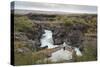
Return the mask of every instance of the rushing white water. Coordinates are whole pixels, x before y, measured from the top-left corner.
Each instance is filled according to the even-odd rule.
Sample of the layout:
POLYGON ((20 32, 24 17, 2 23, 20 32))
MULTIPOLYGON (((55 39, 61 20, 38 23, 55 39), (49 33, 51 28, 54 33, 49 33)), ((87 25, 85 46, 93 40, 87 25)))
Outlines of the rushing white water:
POLYGON ((53 48, 58 46, 56 44, 55 46, 53 40, 52 35, 52 31, 48 30, 43 30, 46 32, 42 35, 41 42, 41 46, 39 47, 43 47, 48 46, 48 48, 53 48))
MULTIPOLYGON (((80 50, 78 49, 80 48, 74 47, 74 51, 75 51, 77 56, 82 56, 82 54, 80 50)), ((66 47, 73 48, 64 42, 63 45, 63 47, 66 47)))
MULTIPOLYGON (((72 59, 73 50, 75 50, 77 56, 82 56, 82 55, 81 51, 77 48, 76 47, 73 49, 70 48, 73 48, 64 42, 60 47, 62 47, 61 49, 56 51, 52 53, 50 58, 48 59, 54 62, 62 61, 67 60, 68 60, 72 59), (72 50, 72 51, 70 51, 66 49, 64 51, 63 47, 68 47, 68 48, 72 50)), ((42 35, 41 42, 41 46, 39 47, 43 47, 48 46, 48 48, 54 48, 59 46, 55 45, 54 44, 52 36, 52 31, 48 30, 43 30, 46 32, 42 35)))
POLYGON ((67 50, 63 50, 63 48, 59 50, 51 54, 53 55, 48 59, 51 60, 53 62, 61 61, 68 60, 72 59, 72 52, 71 52, 67 50))
POLYGON ((82 56, 82 54, 80 50, 78 50, 80 49, 75 47, 74 49, 76 53, 77 56, 82 56))

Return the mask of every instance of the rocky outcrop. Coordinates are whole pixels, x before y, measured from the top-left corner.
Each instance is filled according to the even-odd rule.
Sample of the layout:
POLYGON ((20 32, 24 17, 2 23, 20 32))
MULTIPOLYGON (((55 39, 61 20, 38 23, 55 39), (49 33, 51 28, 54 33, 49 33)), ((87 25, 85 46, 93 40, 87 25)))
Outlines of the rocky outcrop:
MULTIPOLYGON (((32 51, 37 51, 40 47, 39 46, 41 45, 40 40, 42 33, 43 33, 40 27, 36 24, 34 28, 35 29, 30 31, 24 32, 15 32, 14 35, 14 39, 15 45, 19 45, 15 42, 17 42, 21 43, 21 47, 23 45, 25 47, 31 50, 32 51)), ((17 49, 17 48, 16 47, 16 49, 17 49)))
POLYGON ((65 43, 70 42, 70 45, 75 47, 79 47, 82 43, 82 42, 84 39, 84 31, 86 27, 85 25, 79 24, 75 24, 71 26, 66 27, 63 23, 62 26, 60 23, 58 26, 58 23, 56 27, 55 25, 51 27, 49 24, 45 25, 47 24, 41 26, 45 27, 43 28, 46 29, 52 30, 53 34, 53 38, 54 42, 55 45, 59 45, 63 43, 63 42, 67 42, 65 43))
POLYGON ((53 26, 52 24, 52 28, 48 23, 46 26, 46 24, 43 26, 45 30, 46 29, 52 30, 53 34, 54 45, 59 45, 64 43, 65 42, 69 44, 71 46, 80 48, 82 50, 83 49, 83 45, 82 44, 84 40, 84 32, 87 27, 85 25, 79 24, 74 24, 71 26, 66 27, 63 23, 62 26, 60 23, 58 26, 58 23, 56 27, 55 25, 53 26))
POLYGON ((34 30, 27 32, 16 32, 14 33, 14 37, 15 41, 20 40, 18 41, 22 41, 25 45, 27 47, 33 51, 35 50, 39 50, 43 48, 40 48, 41 44, 40 41, 41 37, 44 32, 45 29, 51 30, 53 34, 53 37, 54 45, 60 45, 64 43, 65 42, 71 46, 76 47, 78 47, 82 49, 83 48, 82 43, 84 39, 84 33, 83 35, 84 26, 80 25, 74 25, 66 27, 65 25, 60 23, 61 24, 57 23, 57 25, 55 24, 51 26, 49 23, 41 23, 43 24, 39 23, 36 23, 34 27, 34 30))

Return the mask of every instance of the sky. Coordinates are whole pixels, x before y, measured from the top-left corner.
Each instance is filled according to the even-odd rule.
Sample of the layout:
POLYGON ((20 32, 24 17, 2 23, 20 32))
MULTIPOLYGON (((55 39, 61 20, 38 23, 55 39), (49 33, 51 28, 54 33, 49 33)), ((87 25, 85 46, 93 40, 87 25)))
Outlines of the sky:
POLYGON ((96 14, 97 12, 97 7, 95 6, 79 5, 75 5, 67 4, 59 4, 55 3, 57 4, 51 3, 47 3, 33 2, 24 2, 22 1, 18 2, 20 1, 15 1, 15 9, 28 10, 34 10, 47 11, 52 11, 65 12, 78 13, 85 13, 96 14))

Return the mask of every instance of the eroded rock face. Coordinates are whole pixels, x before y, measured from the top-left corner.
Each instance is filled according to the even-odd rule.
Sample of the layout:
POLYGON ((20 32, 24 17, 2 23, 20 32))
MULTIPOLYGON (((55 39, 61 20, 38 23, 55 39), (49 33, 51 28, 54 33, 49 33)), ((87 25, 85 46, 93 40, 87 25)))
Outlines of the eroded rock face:
POLYGON ((54 27, 52 24, 52 26, 49 24, 36 24, 33 31, 27 32, 18 32, 14 33, 14 39, 17 40, 24 42, 27 47, 33 50, 38 50, 42 48, 40 48, 41 44, 40 40, 42 36, 43 33, 44 35, 44 31, 45 29, 50 30, 52 31, 52 35, 54 43, 54 45, 60 45, 64 43, 65 42, 71 46, 80 48, 81 50, 83 48, 82 43, 84 39, 83 28, 85 26, 79 25, 75 25, 67 27, 66 26, 62 24, 63 25, 60 24, 56 25, 55 23, 54 27))
POLYGON ((67 36, 66 31, 65 30, 61 28, 57 28, 57 29, 53 31, 53 35, 54 43, 55 45, 59 45, 62 44, 67 36))
MULTIPOLYGON (((43 31, 41 30, 41 27, 36 24, 35 28, 34 28, 34 30, 29 31, 29 32, 27 31, 27 32, 16 32, 14 33, 14 42, 15 42, 16 47, 18 45, 22 46, 22 47, 25 47, 33 51, 35 50, 35 51, 38 50, 39 46, 41 45, 40 40, 42 34, 43 34, 43 31), (19 44, 17 44, 19 42, 19 44), (17 42, 17 43, 16 42, 17 42)), ((17 48, 16 49, 17 49, 17 48)))
POLYGON ((54 45, 60 45, 63 44, 65 42, 71 46, 80 48, 82 50, 83 49, 83 46, 82 43, 84 41, 84 32, 86 27, 85 25, 82 25, 82 24, 73 24, 72 26, 65 26, 64 24, 57 24, 57 25, 56 24, 51 26, 49 24, 43 24, 43 25, 41 24, 43 28, 43 31, 45 29, 51 30, 53 34, 52 36, 53 36, 54 45), (56 25, 56 26, 55 26, 56 25))
POLYGON ((16 32, 15 34, 14 32, 14 40, 19 40, 23 41, 28 40, 27 35, 26 37, 25 33, 20 32, 16 32))
POLYGON ((45 28, 43 29, 49 29, 50 30, 51 29, 53 33, 54 46, 55 45, 59 45, 63 43, 63 42, 67 42, 65 43, 69 42, 71 44, 68 44, 74 47, 80 47, 80 46, 82 43, 84 39, 84 33, 83 33, 85 28, 84 27, 86 26, 79 24, 75 24, 77 25, 74 25, 67 27, 63 25, 59 26, 61 25, 55 26, 53 27, 52 25, 52 29, 50 26, 46 25, 44 25, 45 28), (45 27, 46 26, 48 27, 45 27))
POLYGON ((79 30, 74 30, 70 31, 68 35, 68 39, 70 43, 70 45, 72 45, 74 47, 80 47, 78 46, 82 43, 83 39, 83 33, 79 30))
POLYGON ((80 49, 82 52, 83 48, 83 44, 84 38, 84 33, 85 29, 84 31, 85 27, 86 26, 79 24, 80 25, 76 24, 78 25, 73 25, 68 33, 67 37, 68 41, 69 43, 70 41, 70 45, 73 47, 76 47, 80 49))

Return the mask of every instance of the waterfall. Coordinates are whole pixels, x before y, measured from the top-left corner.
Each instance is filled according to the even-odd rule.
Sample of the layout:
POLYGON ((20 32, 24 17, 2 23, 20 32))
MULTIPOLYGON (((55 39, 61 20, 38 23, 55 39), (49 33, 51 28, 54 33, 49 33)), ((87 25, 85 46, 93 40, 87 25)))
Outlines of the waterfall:
POLYGON ((68 60, 72 59, 72 52, 71 52, 67 50, 63 50, 63 48, 59 50, 51 54, 53 55, 48 59, 51 60, 52 62, 65 61, 63 60, 68 60))
POLYGON ((41 40, 40 38, 41 44, 40 48, 41 47, 49 46, 47 47, 49 48, 53 48, 58 46, 56 44, 55 46, 53 40, 52 35, 52 31, 48 30, 44 30, 45 33, 43 34, 41 40))
MULTIPOLYGON (((50 58, 48 59, 54 62, 66 60, 71 60, 72 59, 72 55, 73 51, 70 51, 67 49, 64 50, 63 48, 65 47, 70 49, 73 48, 64 42, 60 47, 63 47, 59 50, 57 50, 57 51, 52 53, 50 58)), ((54 45, 52 34, 52 31, 48 30, 44 30, 44 32, 46 33, 42 34, 41 40, 40 38, 41 44, 40 48, 41 47, 49 46, 47 47, 49 48, 53 48, 58 47, 60 46, 54 45)), ((75 47, 74 49, 76 53, 77 56, 82 56, 82 55, 81 51, 77 48, 75 47)))
POLYGON ((82 54, 80 50, 78 50, 80 49, 75 47, 74 49, 76 53, 77 56, 82 56, 82 54))

